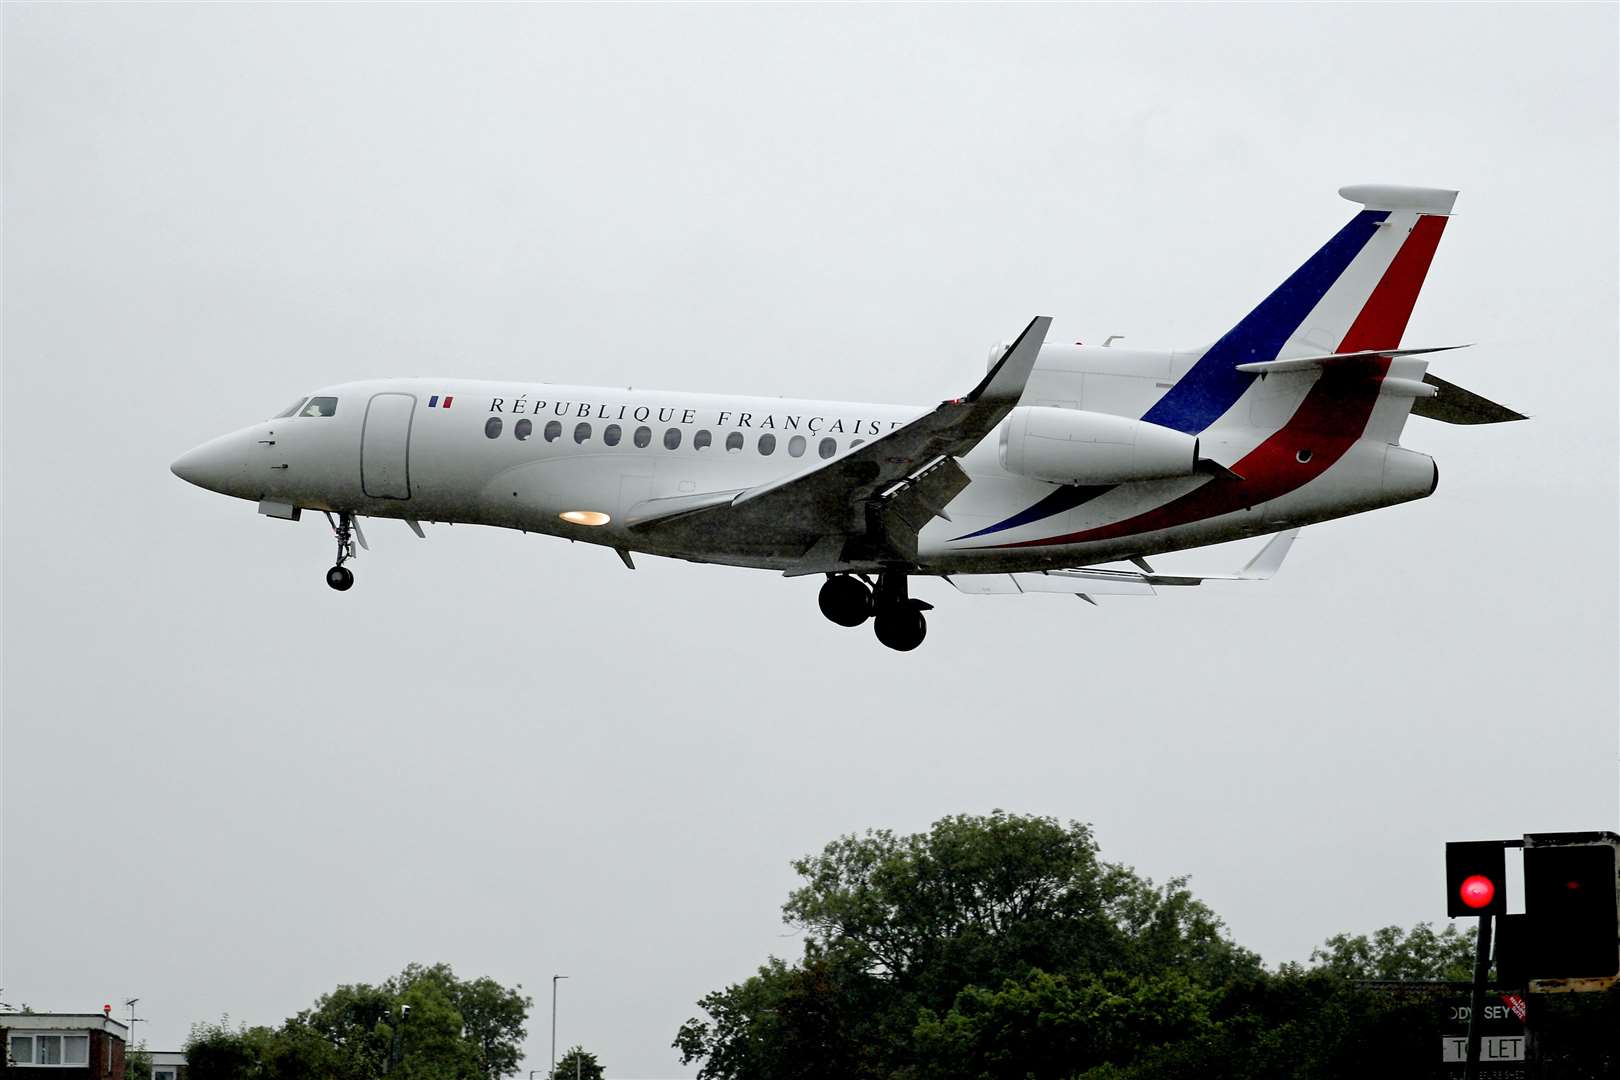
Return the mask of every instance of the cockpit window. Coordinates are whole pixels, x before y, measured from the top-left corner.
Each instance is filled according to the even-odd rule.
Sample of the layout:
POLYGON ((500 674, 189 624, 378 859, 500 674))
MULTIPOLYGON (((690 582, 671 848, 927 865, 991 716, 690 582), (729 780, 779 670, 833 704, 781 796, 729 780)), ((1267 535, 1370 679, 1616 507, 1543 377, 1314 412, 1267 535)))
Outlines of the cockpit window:
POLYGON ((307 399, 302 397, 295 401, 292 405, 274 415, 271 419, 279 419, 288 418, 298 414, 307 399))
POLYGON ((336 397, 311 397, 297 415, 304 417, 330 417, 334 415, 339 401, 336 397))

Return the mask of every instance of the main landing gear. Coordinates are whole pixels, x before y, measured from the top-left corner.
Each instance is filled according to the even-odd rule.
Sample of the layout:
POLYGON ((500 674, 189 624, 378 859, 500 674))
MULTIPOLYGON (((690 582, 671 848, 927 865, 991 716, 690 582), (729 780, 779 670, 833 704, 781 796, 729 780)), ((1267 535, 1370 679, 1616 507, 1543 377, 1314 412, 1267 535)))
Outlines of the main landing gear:
POLYGON ((340 510, 335 519, 331 513, 325 514, 335 534, 337 546, 336 564, 326 572, 326 583, 333 589, 341 592, 350 589, 354 583, 354 573, 342 564, 356 556, 355 536, 357 527, 352 512, 340 510))
POLYGON ((910 651, 919 646, 926 636, 927 628, 923 612, 932 606, 908 597, 906 574, 898 571, 885 571, 879 575, 875 589, 860 578, 849 574, 830 575, 820 591, 818 599, 821 611, 831 622, 848 627, 859 626, 869 618, 873 620, 875 635, 882 644, 898 651, 910 651))

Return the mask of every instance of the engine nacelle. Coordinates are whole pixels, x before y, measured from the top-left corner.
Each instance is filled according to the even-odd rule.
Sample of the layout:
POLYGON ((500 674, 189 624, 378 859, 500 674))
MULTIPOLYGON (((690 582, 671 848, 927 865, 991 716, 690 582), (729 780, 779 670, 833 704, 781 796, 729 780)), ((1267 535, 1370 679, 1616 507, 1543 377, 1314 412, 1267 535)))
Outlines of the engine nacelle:
POLYGON ((1197 470, 1198 437, 1152 423, 1109 414, 1043 406, 1025 406, 1014 409, 1004 424, 1000 448, 1001 463, 1010 472, 1054 483, 1090 485, 1121 483, 1192 475, 1197 470))

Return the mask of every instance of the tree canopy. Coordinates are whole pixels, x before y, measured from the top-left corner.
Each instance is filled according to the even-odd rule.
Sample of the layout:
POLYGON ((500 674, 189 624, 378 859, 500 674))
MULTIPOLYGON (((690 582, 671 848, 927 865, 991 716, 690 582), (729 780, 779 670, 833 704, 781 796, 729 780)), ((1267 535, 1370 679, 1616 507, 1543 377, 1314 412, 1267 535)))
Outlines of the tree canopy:
POLYGON ((194 1025, 186 1046, 189 1080, 291 1080, 315 1076, 335 1080, 371 1080, 386 1075, 409 1080, 493 1080, 516 1073, 531 999, 488 978, 459 980, 448 965, 411 965, 381 984, 342 984, 277 1028, 230 1026, 228 1020, 194 1025))
POLYGON ((568 1049, 559 1059, 550 1074, 551 1080, 603 1080, 604 1072, 595 1055, 585 1050, 580 1045, 568 1049))

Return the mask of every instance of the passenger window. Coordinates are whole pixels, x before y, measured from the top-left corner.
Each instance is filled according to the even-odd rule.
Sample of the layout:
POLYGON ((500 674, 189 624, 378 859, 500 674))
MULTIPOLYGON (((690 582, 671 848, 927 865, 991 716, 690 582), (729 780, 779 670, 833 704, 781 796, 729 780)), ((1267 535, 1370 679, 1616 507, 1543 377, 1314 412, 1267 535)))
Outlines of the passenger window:
POLYGON ((796 458, 800 457, 804 454, 806 447, 806 441, 804 437, 799 435, 795 435, 789 440, 788 449, 790 456, 796 458))
POLYGON ((851 444, 851 449, 861 446, 866 440, 862 439, 854 439, 851 444))
POLYGON ((299 415, 306 417, 332 417, 335 413, 338 401, 337 397, 312 397, 303 408, 299 415))
POLYGON ((562 426, 559 421, 553 420, 545 425, 543 436, 546 442, 553 442, 560 438, 562 431, 562 426))
POLYGON ((308 399, 300 398, 294 404, 282 411, 276 414, 272 419, 280 419, 292 417, 298 414, 304 403, 308 399))
POLYGON ((728 453, 733 453, 740 452, 744 445, 744 436, 739 432, 734 431, 727 436, 725 447, 728 453))
POLYGON ((649 427, 641 426, 636 429, 633 438, 634 445, 638 448, 645 448, 650 445, 652 433, 649 427))
POLYGON ((824 459, 832 457, 836 452, 837 447, 836 442, 833 438, 828 437, 822 439, 818 446, 818 452, 820 457, 824 459))
POLYGON ((663 444, 666 449, 671 450, 675 450, 681 445, 682 437, 682 431, 678 428, 673 427, 666 430, 663 439, 663 444))
POLYGON ((503 425, 502 419, 497 416, 492 416, 486 421, 485 432, 486 437, 490 439, 495 439, 499 437, 501 433, 503 425))
POLYGON ((712 439, 711 432, 706 429, 702 429, 695 433, 693 441, 693 446, 694 450, 702 450, 707 448, 711 445, 712 439))
POLYGON ((615 446, 621 441, 621 427, 617 424, 610 424, 604 430, 603 438, 606 445, 611 446, 615 446))
POLYGON ((520 441, 528 439, 532 433, 532 420, 525 418, 516 422, 514 426, 514 436, 520 441))
POLYGON ((769 456, 774 453, 776 446, 776 437, 772 434, 767 433, 761 435, 758 442, 758 447, 759 453, 763 456, 769 456))
POLYGON ((592 430, 591 424, 586 422, 577 423, 573 436, 574 440, 577 444, 582 444, 591 438, 592 430))

